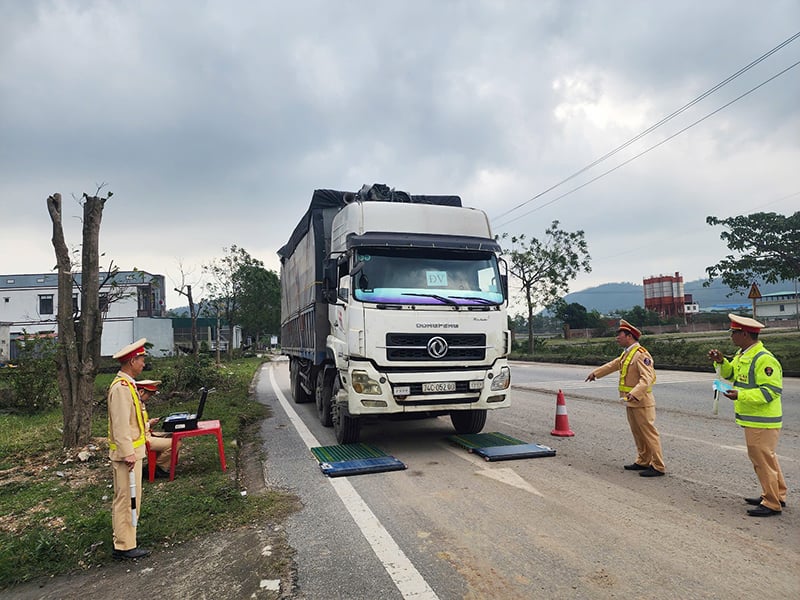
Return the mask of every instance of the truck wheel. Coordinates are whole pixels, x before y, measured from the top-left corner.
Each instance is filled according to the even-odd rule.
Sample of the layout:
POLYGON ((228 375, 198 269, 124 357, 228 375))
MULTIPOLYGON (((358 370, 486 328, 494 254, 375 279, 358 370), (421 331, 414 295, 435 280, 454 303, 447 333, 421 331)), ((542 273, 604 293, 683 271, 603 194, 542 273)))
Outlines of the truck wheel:
POLYGON ((290 371, 291 379, 291 391, 294 402, 298 404, 310 402, 311 396, 304 390, 300 383, 300 377, 299 367, 290 371))
POLYGON ((315 399, 319 420, 324 427, 332 427, 331 410, 331 402, 333 382, 334 377, 338 374, 332 369, 327 370, 320 370, 317 375, 317 379, 315 389, 315 399))
POLYGON ((345 403, 339 403, 337 400, 340 384, 338 375, 334 377, 332 389, 331 412, 332 422, 337 441, 340 444, 357 443, 360 435, 360 427, 361 423, 359 418, 350 416, 345 403))
POLYGON ((483 409, 460 411, 451 411, 450 415, 452 423, 457 433, 464 434, 479 433, 485 425, 487 416, 487 410, 483 409))

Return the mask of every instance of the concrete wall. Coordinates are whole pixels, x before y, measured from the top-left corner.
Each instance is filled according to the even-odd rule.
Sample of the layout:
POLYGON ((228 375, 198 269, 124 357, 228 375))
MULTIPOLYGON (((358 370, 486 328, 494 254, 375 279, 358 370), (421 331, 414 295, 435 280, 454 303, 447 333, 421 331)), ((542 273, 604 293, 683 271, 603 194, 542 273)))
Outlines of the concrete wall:
POLYGON ((172 355, 174 351, 173 334, 171 319, 139 318, 134 318, 107 320, 104 324, 101 346, 101 355, 106 356, 112 355, 125 346, 141 338, 147 338, 148 343, 152 343, 153 347, 147 352, 156 357, 172 355))

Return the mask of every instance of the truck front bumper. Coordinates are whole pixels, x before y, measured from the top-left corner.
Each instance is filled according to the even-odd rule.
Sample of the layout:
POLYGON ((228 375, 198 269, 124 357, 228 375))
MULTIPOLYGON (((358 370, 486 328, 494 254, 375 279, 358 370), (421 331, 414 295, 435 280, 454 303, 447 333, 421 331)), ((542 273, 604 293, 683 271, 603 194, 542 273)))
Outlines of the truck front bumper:
POLYGON ((351 415, 385 414, 438 411, 488 409, 502 408, 510 405, 510 373, 506 360, 495 361, 491 368, 479 368, 467 370, 443 370, 418 372, 399 371, 387 373, 376 370, 372 363, 351 361, 344 384, 348 399, 348 408, 351 415))

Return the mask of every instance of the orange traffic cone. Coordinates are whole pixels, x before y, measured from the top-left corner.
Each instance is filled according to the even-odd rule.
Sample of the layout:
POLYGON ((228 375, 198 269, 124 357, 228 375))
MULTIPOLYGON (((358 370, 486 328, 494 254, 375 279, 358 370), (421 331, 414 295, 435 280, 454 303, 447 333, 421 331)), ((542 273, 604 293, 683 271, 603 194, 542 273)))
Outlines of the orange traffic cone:
POLYGON ((575 436, 574 432, 570 430, 569 425, 568 418, 564 396, 562 391, 558 390, 555 422, 555 428, 551 431, 551 435, 555 436, 566 437, 575 436))

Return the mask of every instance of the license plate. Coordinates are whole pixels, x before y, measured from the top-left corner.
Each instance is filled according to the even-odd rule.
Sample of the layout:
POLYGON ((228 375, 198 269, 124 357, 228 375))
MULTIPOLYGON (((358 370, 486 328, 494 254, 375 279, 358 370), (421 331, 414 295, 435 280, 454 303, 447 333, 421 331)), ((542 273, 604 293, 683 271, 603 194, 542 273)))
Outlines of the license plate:
POLYGON ((452 392, 456 390, 456 382, 437 382, 433 383, 422 383, 422 393, 431 393, 452 392))

